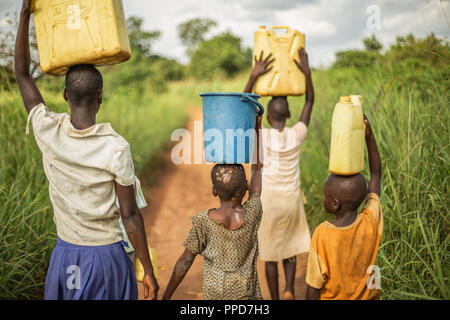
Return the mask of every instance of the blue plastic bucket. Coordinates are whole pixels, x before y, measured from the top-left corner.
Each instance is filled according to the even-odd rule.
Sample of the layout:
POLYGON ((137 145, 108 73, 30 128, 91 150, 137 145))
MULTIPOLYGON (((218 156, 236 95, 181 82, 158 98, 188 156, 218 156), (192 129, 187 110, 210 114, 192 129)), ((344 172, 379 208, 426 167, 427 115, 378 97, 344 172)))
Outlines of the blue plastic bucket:
POLYGON ((257 114, 263 115, 265 109, 257 100, 260 96, 256 94, 244 93, 202 93, 203 109, 203 128, 204 150, 205 160, 209 162, 233 164, 234 163, 250 163, 253 151, 253 145, 255 138, 255 123, 257 114))

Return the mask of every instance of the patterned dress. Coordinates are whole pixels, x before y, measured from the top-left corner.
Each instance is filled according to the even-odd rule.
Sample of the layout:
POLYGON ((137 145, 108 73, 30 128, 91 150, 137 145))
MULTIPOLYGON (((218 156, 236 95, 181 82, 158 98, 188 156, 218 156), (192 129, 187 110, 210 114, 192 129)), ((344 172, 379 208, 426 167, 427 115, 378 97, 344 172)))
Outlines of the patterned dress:
POLYGON ((194 254, 199 254, 204 257, 203 276, 203 299, 208 300, 251 300, 262 299, 256 266, 258 250, 257 232, 261 221, 262 209, 260 194, 252 193, 243 205, 245 210, 244 223, 240 228, 233 230, 226 229, 223 225, 212 220, 208 214, 208 209, 191 218, 193 225, 183 246, 194 254))

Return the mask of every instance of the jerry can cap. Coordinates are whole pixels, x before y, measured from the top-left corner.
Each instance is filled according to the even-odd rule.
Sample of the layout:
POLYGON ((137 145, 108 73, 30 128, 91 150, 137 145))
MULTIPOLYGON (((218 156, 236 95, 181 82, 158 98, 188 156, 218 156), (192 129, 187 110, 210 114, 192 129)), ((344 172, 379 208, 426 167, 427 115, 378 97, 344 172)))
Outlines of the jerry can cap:
POLYGON ((351 103, 351 97, 349 96, 340 96, 339 104, 340 103, 351 103))

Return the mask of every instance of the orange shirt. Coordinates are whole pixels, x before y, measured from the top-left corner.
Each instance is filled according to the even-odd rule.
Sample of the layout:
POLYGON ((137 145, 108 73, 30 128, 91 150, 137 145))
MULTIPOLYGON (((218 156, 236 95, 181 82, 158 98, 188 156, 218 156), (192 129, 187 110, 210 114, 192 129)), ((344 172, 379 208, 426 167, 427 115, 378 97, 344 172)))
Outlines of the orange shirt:
POLYGON ((320 300, 334 299, 338 300, 369 299, 379 299, 379 289, 372 283, 374 267, 383 227, 383 218, 380 200, 377 194, 369 193, 364 208, 352 224, 344 227, 337 227, 327 221, 319 225, 313 233, 308 261, 306 281, 312 288, 321 289, 320 300), (367 283, 371 276, 369 286, 367 283))

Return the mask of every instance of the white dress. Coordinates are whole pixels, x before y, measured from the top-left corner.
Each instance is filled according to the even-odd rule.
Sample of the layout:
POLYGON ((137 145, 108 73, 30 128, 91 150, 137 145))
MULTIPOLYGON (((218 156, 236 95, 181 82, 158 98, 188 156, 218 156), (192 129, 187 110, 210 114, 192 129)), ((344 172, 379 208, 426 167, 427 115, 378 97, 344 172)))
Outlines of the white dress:
POLYGON ((307 127, 303 122, 298 122, 292 127, 286 127, 281 131, 274 129, 262 129, 262 141, 264 153, 263 185, 261 198, 263 209, 263 214, 261 223, 258 233, 259 254, 262 261, 278 261, 292 257, 309 250, 310 242, 310 233, 306 218, 300 187, 300 171, 299 162, 302 143, 306 137, 307 127))

